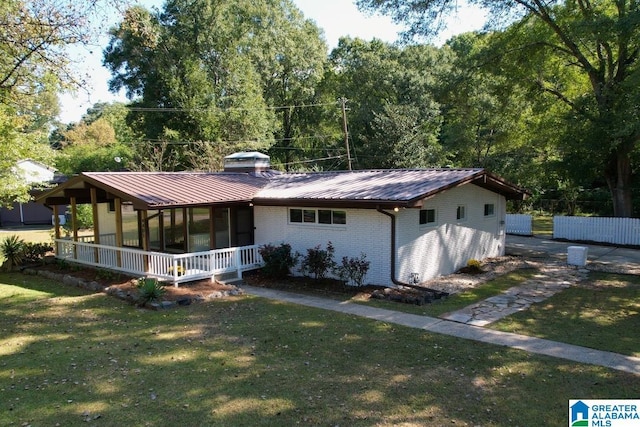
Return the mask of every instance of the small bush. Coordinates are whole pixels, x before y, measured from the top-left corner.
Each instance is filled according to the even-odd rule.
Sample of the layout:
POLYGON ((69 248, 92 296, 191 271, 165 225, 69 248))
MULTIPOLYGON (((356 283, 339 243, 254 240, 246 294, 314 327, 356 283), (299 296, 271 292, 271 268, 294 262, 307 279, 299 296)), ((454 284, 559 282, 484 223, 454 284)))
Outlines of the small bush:
POLYGON ((469 274, 478 274, 483 272, 481 265, 482 265, 480 261, 473 259, 469 259, 465 267, 461 270, 461 272, 469 274))
POLYGON ((70 267, 69 262, 64 259, 56 258, 55 261, 55 265, 58 270, 68 270, 70 267))
POLYGON ((24 250, 25 242, 16 235, 15 235, 4 238, 0 244, 0 251, 5 259, 6 268, 10 270, 12 268, 19 265, 23 262, 24 258, 24 250))
POLYGON ((44 243, 40 243, 28 242, 24 244, 23 251, 24 260, 30 262, 38 262, 42 260, 47 253, 53 250, 53 248, 50 244, 44 243))
POLYGON ((342 264, 335 269, 336 274, 345 282, 353 286, 362 286, 365 278, 370 266, 370 262, 366 260, 366 255, 363 253, 357 258, 342 257, 342 264))
POLYGON ((144 306, 148 303, 161 299, 164 294, 165 294, 166 290, 161 283, 159 283, 157 279, 153 278, 143 278, 138 279, 137 287, 140 293, 139 298, 139 303, 144 306))
MULTIPOLYGON (((76 227, 78 230, 83 229, 89 229, 93 228, 93 213, 92 206, 88 204, 82 204, 77 206, 76 211, 76 218, 75 216, 76 223, 76 227)), ((66 236, 69 236, 73 234, 72 221, 67 221, 62 227, 63 231, 66 236)))
POLYGON ((112 280, 116 279, 120 277, 120 274, 114 271, 105 269, 97 269, 96 274, 96 278, 102 280, 112 280))
POLYGON ((259 247, 259 252, 265 264, 262 270, 267 276, 279 278, 285 277, 290 274, 290 269, 294 267, 298 262, 299 254, 293 253, 290 244, 283 243, 277 246, 269 244, 263 245, 259 247))
POLYGON ((328 242, 326 250, 321 249, 319 245, 313 248, 307 250, 307 255, 303 257, 301 264, 301 271, 305 274, 312 274, 315 279, 324 279, 328 273, 336 268, 336 263, 333 258, 335 250, 331 242, 328 242))

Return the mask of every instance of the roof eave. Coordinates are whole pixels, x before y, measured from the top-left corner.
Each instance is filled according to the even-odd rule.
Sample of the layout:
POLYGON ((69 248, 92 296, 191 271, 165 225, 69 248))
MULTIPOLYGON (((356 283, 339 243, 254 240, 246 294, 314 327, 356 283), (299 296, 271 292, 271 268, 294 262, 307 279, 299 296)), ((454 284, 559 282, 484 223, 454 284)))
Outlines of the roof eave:
POLYGON ((365 200, 358 200, 350 199, 346 200, 332 199, 289 198, 255 198, 252 203, 256 206, 291 206, 314 207, 339 208, 345 209, 350 208, 375 209, 388 209, 413 207, 415 205, 411 202, 406 200, 375 200, 371 199, 365 200))

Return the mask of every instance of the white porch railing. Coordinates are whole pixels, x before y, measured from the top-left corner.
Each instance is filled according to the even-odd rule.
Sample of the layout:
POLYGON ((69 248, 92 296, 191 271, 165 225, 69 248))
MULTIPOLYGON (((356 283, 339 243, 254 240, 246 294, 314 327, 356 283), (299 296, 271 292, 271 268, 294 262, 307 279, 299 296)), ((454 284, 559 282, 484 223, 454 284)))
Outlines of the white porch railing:
POLYGON ((190 281, 211 278, 216 274, 229 273, 237 273, 238 278, 242 277, 243 272, 262 267, 263 262, 256 245, 205 251, 201 252, 180 254, 170 254, 155 252, 147 252, 143 250, 80 242, 59 238, 56 242, 56 257, 86 265, 120 271, 136 276, 147 276, 169 281, 176 285, 190 281))
POLYGON ((531 215, 519 214, 506 214, 506 223, 505 225, 506 233, 511 234, 531 236, 533 233, 533 219, 531 215))
POLYGON ((563 239, 575 241, 588 241, 626 245, 640 245, 640 219, 634 218, 589 217, 561 216, 555 216, 553 219, 553 238, 558 239, 563 239))

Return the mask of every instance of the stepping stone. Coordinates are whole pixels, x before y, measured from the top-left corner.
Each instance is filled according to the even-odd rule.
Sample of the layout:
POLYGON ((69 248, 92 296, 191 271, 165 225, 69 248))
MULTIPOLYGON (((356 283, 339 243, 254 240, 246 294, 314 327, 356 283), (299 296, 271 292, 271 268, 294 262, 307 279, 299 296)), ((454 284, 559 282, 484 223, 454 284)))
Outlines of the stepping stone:
POLYGON ((473 319, 473 318, 470 314, 457 311, 441 317, 445 319, 461 323, 467 323, 473 319))

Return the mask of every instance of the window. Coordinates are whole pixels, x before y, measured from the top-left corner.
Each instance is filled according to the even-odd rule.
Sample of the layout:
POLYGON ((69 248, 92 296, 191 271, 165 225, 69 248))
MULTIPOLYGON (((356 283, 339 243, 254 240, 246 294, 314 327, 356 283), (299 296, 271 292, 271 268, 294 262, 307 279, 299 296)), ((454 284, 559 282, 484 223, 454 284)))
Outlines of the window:
POLYGON ((436 210, 434 209, 425 209, 420 211, 419 222, 420 225, 434 225, 436 222, 436 210))
POLYGON ((456 218, 458 221, 462 221, 466 219, 466 210, 464 205, 458 205, 456 211, 456 218))
POLYGON ((495 209, 495 205, 492 203, 488 204, 485 204, 484 207, 484 215, 485 217, 494 216, 495 212, 494 207, 495 209))
POLYGON ((316 221, 316 211, 314 210, 305 209, 304 211, 303 209, 303 222, 306 223, 315 223, 316 221))
POLYGON ((293 208, 289 210, 289 222, 292 223, 320 224, 327 225, 346 225, 346 212, 342 211, 325 209, 301 209, 293 208))

